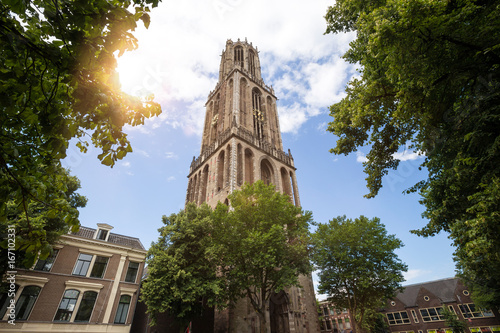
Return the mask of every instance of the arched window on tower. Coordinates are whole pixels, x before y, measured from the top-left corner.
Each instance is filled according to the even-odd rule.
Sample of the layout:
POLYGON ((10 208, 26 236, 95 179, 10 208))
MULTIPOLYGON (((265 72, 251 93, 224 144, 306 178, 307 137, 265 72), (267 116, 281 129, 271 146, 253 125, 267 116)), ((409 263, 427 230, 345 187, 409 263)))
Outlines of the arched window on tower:
POLYGON ((217 191, 223 190, 224 186, 224 169, 225 157, 225 153, 223 149, 218 156, 217 163, 217 191))
POLYGON ((290 176, 286 169, 285 168, 281 168, 281 179, 282 183, 283 193, 287 194, 290 198, 290 201, 293 201, 293 194, 290 181, 290 176))
POLYGON ((253 117, 254 133, 260 141, 264 138, 264 114, 263 109, 261 103, 261 95, 260 91, 255 87, 252 91, 252 99, 253 117))
POLYGON ((240 124, 241 124, 245 127, 247 123, 246 119, 247 111, 247 100, 248 96, 247 89, 247 83, 246 79, 242 78, 240 81, 240 115, 240 124))
POLYGON ((261 180, 267 185, 274 184, 273 177, 274 179, 274 173, 273 168, 271 164, 267 159, 263 159, 261 162, 261 180))
POLYGON ((253 175, 254 165, 253 167, 254 162, 253 161, 254 157, 253 152, 249 149, 245 149, 245 182, 247 182, 251 185, 254 181, 254 177, 253 175))
POLYGON ((231 145, 227 145, 226 149, 225 166, 225 177, 224 175, 225 181, 225 186, 229 186, 230 185, 231 167, 231 160, 232 152, 231 145))
POLYGON ((207 164, 203 170, 201 180, 201 194, 200 203, 202 203, 206 202, 207 198, 208 177, 209 173, 209 167, 207 164))
POLYGON ((243 184, 243 155, 242 148, 241 144, 238 144, 237 147, 237 185, 240 186, 243 184))
POLYGON ((243 48, 240 46, 236 46, 234 49, 234 64, 243 68, 244 64, 243 48))
POLYGON ((275 112, 274 108, 274 104, 270 96, 268 96, 266 100, 267 101, 266 106, 267 120, 271 135, 271 143, 273 146, 277 146, 277 140, 276 136, 277 130, 277 125, 274 120, 275 120, 275 116, 274 118, 273 115, 275 112))
POLYGON ((251 50, 249 50, 248 59, 248 68, 249 72, 253 78, 255 75, 256 70, 255 67, 255 53, 251 50))

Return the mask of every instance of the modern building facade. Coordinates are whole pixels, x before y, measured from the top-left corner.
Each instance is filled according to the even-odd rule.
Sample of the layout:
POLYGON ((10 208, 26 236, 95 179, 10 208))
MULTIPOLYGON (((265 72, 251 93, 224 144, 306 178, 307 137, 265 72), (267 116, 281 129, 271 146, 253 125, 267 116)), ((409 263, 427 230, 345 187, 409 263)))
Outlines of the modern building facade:
POLYGON ((110 232, 113 227, 107 224, 98 224, 96 229, 81 226, 78 232, 61 236, 60 241, 54 247, 54 253, 47 259, 38 261, 31 270, 20 269, 13 275, 14 293, 2 295, 0 301, 0 332, 129 332, 139 291, 139 286, 147 252, 137 238, 120 235, 110 232), (16 306, 9 306, 13 301, 16 306))
MULTIPOLYGON (((214 208, 218 202, 227 203, 227 196, 246 182, 252 183, 258 180, 275 185, 277 190, 289 195, 295 205, 300 206, 300 201, 294 163, 290 150, 284 153, 283 148, 276 102, 277 98, 272 87, 266 85, 262 78, 258 49, 246 41, 234 41, 228 40, 222 54, 219 72, 219 80, 214 90, 208 96, 200 156, 194 157, 189 170, 186 202, 207 203, 214 208)), ((272 299, 269 305, 269 332, 319 332, 318 318, 312 280, 310 276, 300 276, 301 288, 292 288, 272 299)), ((215 315, 215 332, 257 332, 259 321, 248 300, 242 299, 235 308, 215 315)))

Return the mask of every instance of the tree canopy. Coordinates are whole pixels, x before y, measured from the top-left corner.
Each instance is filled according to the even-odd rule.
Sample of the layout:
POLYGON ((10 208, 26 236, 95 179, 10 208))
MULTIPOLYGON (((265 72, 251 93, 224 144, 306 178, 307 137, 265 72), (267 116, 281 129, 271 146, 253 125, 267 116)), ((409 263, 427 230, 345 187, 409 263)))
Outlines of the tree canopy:
POLYGON ((311 256, 315 267, 318 271, 319 283, 318 292, 327 295, 329 301, 333 303, 338 309, 349 309, 354 325, 355 332, 367 332, 376 322, 376 315, 387 299, 395 296, 396 292, 402 289, 401 284, 404 280, 402 272, 407 270, 407 266, 401 262, 394 251, 403 246, 402 242, 393 235, 388 235, 385 227, 378 218, 369 219, 363 216, 352 220, 343 216, 332 219, 328 224, 318 224, 316 231, 312 235, 311 256))
POLYGON ((455 257, 457 268, 476 298, 486 306, 500 306, 500 280, 497 273, 500 269, 500 226, 498 222, 500 214, 500 88, 500 8, 495 0, 474 1, 380 0, 374 1, 352 0, 338 0, 327 12, 328 33, 356 31, 357 35, 343 59, 360 66, 360 75, 350 81, 346 89, 347 96, 329 108, 334 119, 327 129, 338 137, 333 153, 348 154, 365 145, 371 147, 364 164, 369 197, 375 196, 382 186, 382 177, 400 164, 394 155, 399 149, 407 148, 425 157, 421 166, 428 170, 428 178, 410 188, 408 192, 418 191, 426 210, 422 215, 430 221, 423 229, 414 231, 418 235, 431 236, 441 231, 449 232, 456 248, 455 257))
POLYGON ((265 185, 261 180, 251 184, 246 183, 239 189, 228 196, 231 208, 221 204, 217 205, 214 215, 214 236, 217 241, 217 252, 220 256, 221 263, 219 271, 220 277, 224 279, 229 303, 234 304, 243 297, 247 297, 250 301, 259 318, 260 324, 260 332, 266 332, 267 328, 265 312, 270 297, 287 288, 298 284, 298 275, 310 273, 310 265, 307 251, 308 235, 308 226, 312 218, 311 212, 305 212, 291 202, 288 195, 277 192, 273 185, 265 185))
POLYGON ((0 222, 5 223, 10 210, 8 202, 23 212, 29 226, 32 221, 30 206, 34 201, 44 205, 50 213, 56 209, 68 226, 79 227, 77 210, 69 209, 64 196, 65 178, 70 177, 61 169, 61 160, 65 158, 70 139, 75 139, 80 150, 85 152, 90 142, 103 151, 98 157, 103 164, 111 166, 133 149, 123 130, 124 125, 136 126, 143 123, 144 119, 160 113, 160 106, 152 101, 152 96, 143 99, 127 95, 120 90, 116 68, 116 56, 137 47, 137 41, 131 32, 135 29, 138 20, 142 20, 147 27, 149 23, 148 11, 157 5, 159 0, 96 0, 80 1, 42 0, 5 0, 0 3, 0 130, 0 222))
MULTIPOLYGON (((75 224, 79 215, 78 208, 86 207, 87 199, 76 192, 80 187, 80 182, 76 177, 70 176, 67 170, 60 168, 45 175, 49 180, 43 192, 38 192, 36 200, 28 197, 23 206, 19 206, 11 196, 7 196, 6 209, 7 220, 0 221, 0 234, 7 235, 7 228, 15 228, 15 267, 31 268, 38 257, 45 260, 52 252, 52 245, 58 240, 60 235, 68 233, 75 224), (45 204, 46 202, 55 202, 57 206, 45 204)), ((0 276, 8 270, 15 270, 9 265, 7 252, 8 244, 7 237, 3 237, 1 245, 0 276)))
POLYGON ((153 326, 159 313, 167 313, 180 324, 181 330, 187 326, 190 321, 202 317, 205 307, 217 305, 222 288, 223 281, 216 276, 218 262, 213 254, 213 235, 212 209, 206 204, 198 207, 193 203, 189 203, 184 210, 176 214, 161 217, 164 225, 159 230, 160 236, 157 242, 152 244, 148 252, 148 275, 142 285, 141 294, 141 299, 147 306, 147 311, 151 316, 153 326))

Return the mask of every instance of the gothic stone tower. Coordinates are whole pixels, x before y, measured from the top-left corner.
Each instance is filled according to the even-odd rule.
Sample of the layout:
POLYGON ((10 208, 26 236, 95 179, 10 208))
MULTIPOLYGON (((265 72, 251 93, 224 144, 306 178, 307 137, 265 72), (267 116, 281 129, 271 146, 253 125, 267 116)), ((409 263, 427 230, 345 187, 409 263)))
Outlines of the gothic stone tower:
MULTIPOLYGON (((268 184, 272 183, 280 191, 289 195, 296 206, 300 206, 300 202, 293 159, 289 149, 287 154, 283 149, 276 103, 277 99, 272 88, 263 83, 258 52, 251 43, 227 40, 220 64, 218 84, 208 96, 200 156, 192 161, 188 176, 189 180, 186 201, 201 204, 206 202, 213 208, 219 201, 227 204, 227 196, 245 182, 252 183, 259 179, 268 184)), ((269 314, 270 332, 319 332, 319 325, 311 276, 300 276, 301 289, 294 287, 275 296, 269 305, 269 314)), ((242 299, 235 308, 215 315, 215 332, 223 332, 254 333, 258 327, 258 319, 247 300, 242 299)))

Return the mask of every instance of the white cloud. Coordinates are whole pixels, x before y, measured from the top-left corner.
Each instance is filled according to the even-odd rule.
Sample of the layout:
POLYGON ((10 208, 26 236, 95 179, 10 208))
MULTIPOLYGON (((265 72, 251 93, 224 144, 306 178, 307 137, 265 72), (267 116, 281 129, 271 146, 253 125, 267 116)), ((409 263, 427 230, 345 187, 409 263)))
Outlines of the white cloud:
POLYGON ((268 2, 263 0, 215 0, 209 1, 194 0, 187 2, 163 2, 151 11, 151 24, 148 30, 139 27, 135 33, 139 41, 139 49, 125 54, 119 60, 119 68, 124 90, 134 94, 147 94, 154 93, 156 101, 162 104, 163 112, 161 116, 146 122, 146 126, 139 126, 139 131, 148 133, 163 125, 182 128, 186 135, 201 134, 207 96, 217 82, 221 52, 228 37, 234 40, 246 38, 258 47, 265 84, 274 86, 278 98, 283 101, 280 112, 287 119, 280 119, 283 132, 295 132, 309 119, 325 111, 329 105, 339 100, 343 95, 343 85, 354 70, 339 58, 347 49, 353 34, 339 35, 323 35, 326 28, 324 17, 330 2, 325 0, 309 3, 297 0, 268 2), (289 116, 291 111, 295 119, 289 116))
POLYGON ((166 152, 165 155, 166 158, 169 159, 178 159, 178 155, 177 155, 173 152, 166 152))
POLYGON ((130 168, 131 163, 127 161, 126 162, 122 162, 121 165, 128 168, 129 166, 130 168))
POLYGON ((431 273, 431 271, 429 271, 418 269, 411 269, 406 272, 403 272, 403 276, 406 281, 406 282, 410 282, 413 280, 419 279, 421 277, 427 274, 431 273))
POLYGON ((359 151, 357 151, 356 154, 356 161, 360 163, 367 162, 368 160, 364 153, 363 153, 359 151))
MULTIPOLYGON (((406 161, 415 160, 419 158, 422 158, 424 156, 420 153, 416 152, 410 152, 407 150, 403 150, 405 151, 394 153, 393 156, 394 158, 399 160, 402 161, 406 161)), ((356 161, 360 163, 367 162, 368 160, 365 154, 357 150, 356 155, 356 161)))
POLYGON ((176 177, 172 176, 171 176, 167 178, 167 182, 170 182, 176 180, 176 177))
POLYGON ((420 154, 416 152, 410 152, 407 150, 402 151, 404 152, 398 152, 394 154, 393 155, 394 158, 399 160, 402 161, 415 160, 423 157, 422 154, 420 154))

